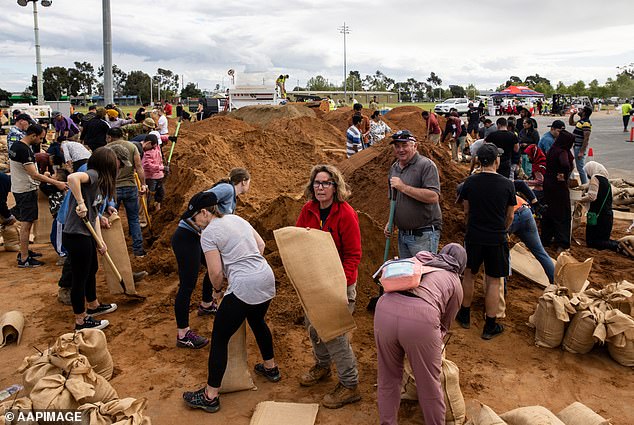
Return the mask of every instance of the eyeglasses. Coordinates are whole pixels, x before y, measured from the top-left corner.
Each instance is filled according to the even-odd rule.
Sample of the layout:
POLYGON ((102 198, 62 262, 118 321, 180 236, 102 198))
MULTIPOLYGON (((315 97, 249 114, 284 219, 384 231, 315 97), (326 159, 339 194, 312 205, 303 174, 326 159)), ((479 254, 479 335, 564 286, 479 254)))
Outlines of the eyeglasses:
POLYGON ((313 184, 313 188, 316 189, 320 187, 320 186, 325 189, 328 188, 336 186, 336 183, 332 181, 314 181, 313 184))

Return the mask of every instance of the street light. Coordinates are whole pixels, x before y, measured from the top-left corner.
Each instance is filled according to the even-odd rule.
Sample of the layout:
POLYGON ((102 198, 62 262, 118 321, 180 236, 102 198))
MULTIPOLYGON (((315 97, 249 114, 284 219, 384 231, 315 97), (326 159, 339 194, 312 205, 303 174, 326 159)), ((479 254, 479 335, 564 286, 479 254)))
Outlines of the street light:
MULTIPOLYGON (((35 40, 36 58, 37 80, 37 102, 39 106, 44 104, 43 82, 41 58, 40 54, 39 31, 38 21, 37 2, 39 0, 17 0, 18 4, 23 7, 27 6, 29 2, 33 3, 34 28, 35 40)), ((50 7, 52 4, 52 0, 41 0, 42 7, 50 7)))
POLYGON ((337 28, 342 35, 343 33, 344 53, 344 100, 347 104, 347 75, 346 52, 346 35, 350 33, 349 28, 344 21, 343 26, 337 28))

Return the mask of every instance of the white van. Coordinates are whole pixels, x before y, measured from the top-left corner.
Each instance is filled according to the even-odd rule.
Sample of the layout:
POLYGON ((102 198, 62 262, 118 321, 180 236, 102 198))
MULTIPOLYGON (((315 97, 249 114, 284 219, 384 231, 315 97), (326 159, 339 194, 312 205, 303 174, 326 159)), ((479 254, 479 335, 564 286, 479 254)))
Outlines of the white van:
POLYGON ((469 106, 470 101, 466 98, 450 98, 435 106, 434 111, 439 114, 444 114, 449 112, 451 108, 455 108, 459 115, 466 114, 469 110, 469 106))

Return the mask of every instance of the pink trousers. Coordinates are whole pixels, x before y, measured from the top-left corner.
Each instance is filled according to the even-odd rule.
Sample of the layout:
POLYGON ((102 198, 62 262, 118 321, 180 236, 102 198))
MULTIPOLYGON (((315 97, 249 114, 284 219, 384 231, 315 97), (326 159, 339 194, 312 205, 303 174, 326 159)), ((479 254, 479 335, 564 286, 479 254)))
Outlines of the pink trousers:
POLYGON ((440 312, 420 298, 409 297, 396 293, 386 293, 378 300, 374 320, 374 330, 378 356, 378 406, 381 425, 397 425, 403 370, 404 358, 406 354, 412 367, 416 382, 418 399, 426 425, 445 425, 445 404, 440 380, 441 370, 441 355, 442 339, 440 327, 440 312))

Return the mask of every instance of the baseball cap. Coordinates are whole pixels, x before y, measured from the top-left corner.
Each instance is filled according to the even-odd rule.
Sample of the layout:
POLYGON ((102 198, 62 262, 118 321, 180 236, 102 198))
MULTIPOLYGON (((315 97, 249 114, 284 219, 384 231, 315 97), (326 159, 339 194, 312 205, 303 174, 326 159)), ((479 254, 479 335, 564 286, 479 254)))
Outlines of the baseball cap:
POLYGON ((199 192, 192 196, 188 204, 187 210, 182 214, 181 219, 184 220, 191 219, 196 213, 205 208, 207 208, 217 204, 218 203, 217 196, 212 192, 199 192))
POLYGON ((405 130, 400 130, 395 133, 392 135, 392 139, 389 144, 393 144, 399 142, 410 142, 408 141, 416 142, 416 138, 413 135, 409 130, 403 129, 405 130))
POLYGON ((31 124, 36 124, 36 123, 31 117, 31 116, 25 113, 21 113, 16 117, 15 121, 25 120, 31 124))
POLYGON ((126 148, 120 145, 114 144, 112 144, 107 146, 107 148, 111 149, 116 155, 118 159, 123 165, 127 167, 131 167, 133 165, 132 164, 128 157, 128 152, 126 148))
POLYGON ((52 117, 55 118, 58 116, 61 116, 62 114, 62 113, 58 111, 54 111, 53 113, 52 111, 52 117))
POLYGON ((146 127, 153 129, 157 126, 156 125, 153 119, 148 117, 149 118, 145 118, 142 123, 146 127))
POLYGON ((496 158, 502 155, 504 152, 502 149, 498 148, 494 144, 490 143, 484 143, 478 150, 476 157, 477 157, 479 161, 482 166, 487 166, 493 164, 496 158))
POLYGON ((552 124, 547 127, 550 127, 556 129, 565 129, 566 127, 564 122, 560 120, 554 120, 552 124))

